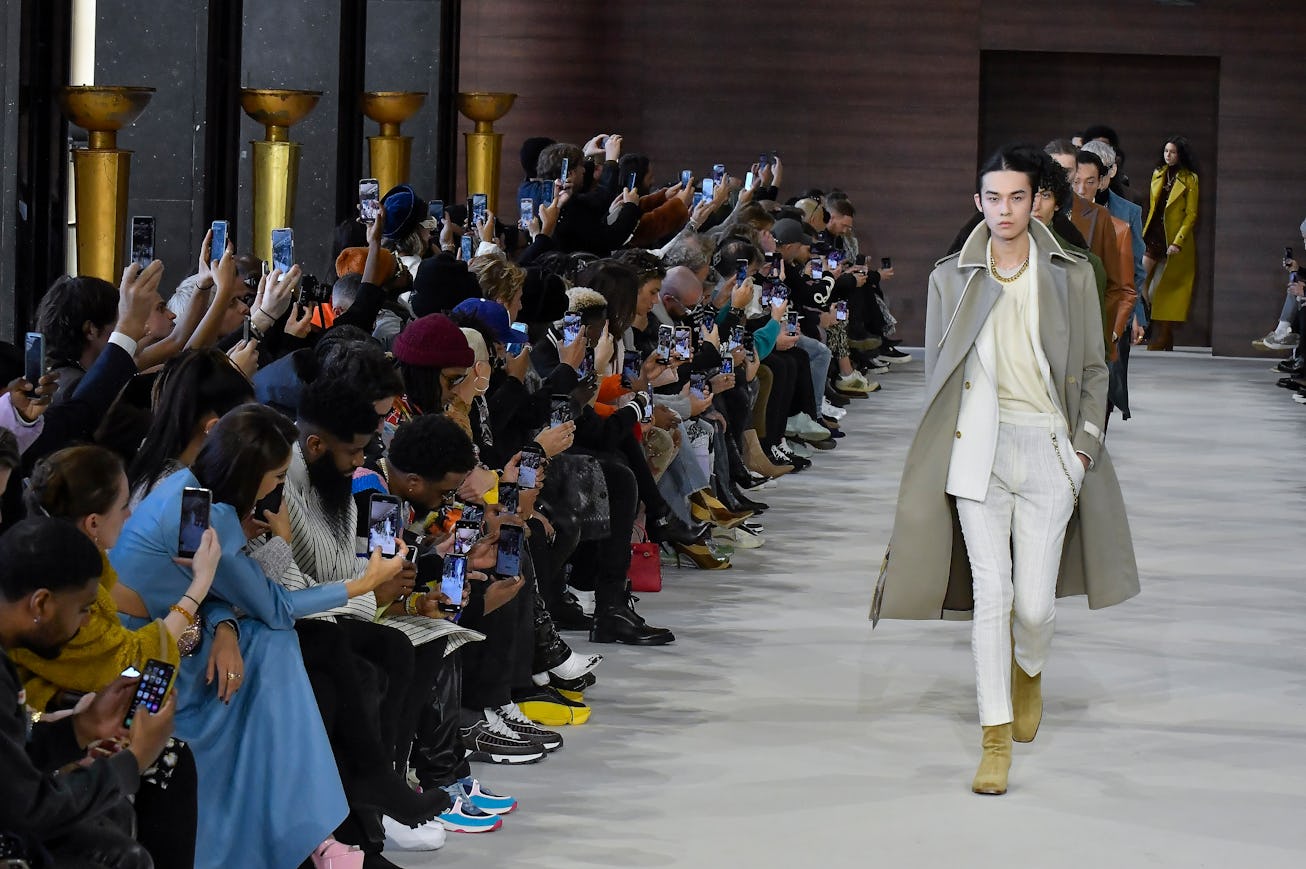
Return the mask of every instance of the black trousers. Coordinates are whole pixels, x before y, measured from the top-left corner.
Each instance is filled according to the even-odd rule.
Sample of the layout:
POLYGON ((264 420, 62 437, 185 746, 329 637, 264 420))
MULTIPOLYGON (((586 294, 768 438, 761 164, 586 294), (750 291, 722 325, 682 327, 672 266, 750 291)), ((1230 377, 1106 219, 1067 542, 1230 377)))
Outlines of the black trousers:
POLYGON ((176 765, 173 769, 166 790, 143 780, 135 798, 135 809, 137 821, 137 839, 150 855, 157 869, 191 869, 194 863, 197 817, 197 774, 193 754, 187 746, 179 745, 176 765))
MULTIPOLYGON (((422 787, 427 790, 447 786, 471 773, 459 735, 462 698, 461 657, 469 646, 465 645, 449 655, 441 655, 435 664, 433 686, 429 703, 420 710, 410 762, 422 787)), ((438 641, 430 645, 444 648, 444 641, 438 641)))
POLYGON ((789 350, 772 352, 763 362, 771 371, 773 376, 772 390, 767 406, 765 447, 770 448, 783 440, 788 417, 805 412, 816 419, 817 407, 812 385, 810 359, 804 351, 795 347, 789 350))
POLYGON ((870 336, 883 336, 886 325, 879 301, 883 296, 878 273, 872 273, 863 287, 854 287, 849 295, 849 336, 856 341, 870 336))
MULTIPOLYGON (((525 582, 515 598, 495 611, 477 618, 469 611, 461 624, 486 635, 486 640, 462 646, 462 705, 468 709, 479 710, 501 706, 511 702, 513 688, 519 686, 523 670, 529 682, 530 661, 533 651, 533 582, 525 582)), ((530 547, 523 547, 524 560, 529 557, 530 547)))
POLYGON ((572 556, 574 585, 584 589, 586 576, 592 578, 597 612, 618 607, 625 603, 627 579, 631 557, 631 541, 640 499, 636 476, 622 456, 612 454, 596 453, 609 492, 610 522, 610 534, 602 540, 582 542, 572 556))
MULTIPOLYGON (((145 848, 130 835, 133 810, 131 804, 125 798, 118 804, 97 816, 74 825, 57 837, 43 843, 54 862, 45 864, 53 869, 151 869, 156 865, 145 848)), ((174 869, 166 864, 157 864, 163 869, 174 869)))

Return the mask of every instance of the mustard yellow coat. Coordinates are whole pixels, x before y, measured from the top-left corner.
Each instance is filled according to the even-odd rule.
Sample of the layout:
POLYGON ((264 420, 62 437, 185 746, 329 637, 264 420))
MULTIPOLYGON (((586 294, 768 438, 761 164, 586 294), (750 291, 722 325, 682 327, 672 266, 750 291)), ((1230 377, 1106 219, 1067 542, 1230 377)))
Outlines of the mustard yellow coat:
MULTIPOLYGON (((1194 230, 1198 215, 1199 181, 1197 174, 1181 168, 1161 213, 1167 244, 1180 246, 1180 251, 1167 257, 1158 268, 1150 288, 1151 316, 1154 320, 1185 322, 1188 316, 1195 281, 1196 257, 1194 230)), ((1164 183, 1166 168, 1162 167, 1154 171, 1151 182, 1150 208, 1144 226, 1149 226, 1157 211, 1164 183)))

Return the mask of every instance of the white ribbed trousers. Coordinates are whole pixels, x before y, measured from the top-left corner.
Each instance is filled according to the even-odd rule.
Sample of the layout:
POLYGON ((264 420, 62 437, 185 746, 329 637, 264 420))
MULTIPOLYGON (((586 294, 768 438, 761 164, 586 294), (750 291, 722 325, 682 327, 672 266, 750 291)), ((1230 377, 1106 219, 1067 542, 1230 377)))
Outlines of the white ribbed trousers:
POLYGON ((1038 675, 1044 667, 1054 630, 1056 585, 1066 529, 1085 470, 1070 444, 1064 421, 1058 415, 1014 414, 1003 411, 999 427, 994 464, 985 500, 955 499, 973 576, 974 612, 972 643, 981 726, 1001 725, 1013 720, 1010 686, 1013 636, 1016 662, 1030 675, 1038 675))

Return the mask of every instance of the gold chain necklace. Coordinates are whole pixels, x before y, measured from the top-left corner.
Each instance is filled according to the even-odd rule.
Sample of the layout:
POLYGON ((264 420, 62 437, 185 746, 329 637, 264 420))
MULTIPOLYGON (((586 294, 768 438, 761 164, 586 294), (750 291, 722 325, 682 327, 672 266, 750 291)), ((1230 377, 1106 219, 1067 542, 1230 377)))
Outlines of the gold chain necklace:
POLYGON ((995 259, 990 251, 990 271, 993 277, 1001 283, 1006 284, 1010 284, 1020 279, 1029 267, 1029 257, 1027 257, 1016 272, 1009 277, 1005 277, 999 273, 995 259))

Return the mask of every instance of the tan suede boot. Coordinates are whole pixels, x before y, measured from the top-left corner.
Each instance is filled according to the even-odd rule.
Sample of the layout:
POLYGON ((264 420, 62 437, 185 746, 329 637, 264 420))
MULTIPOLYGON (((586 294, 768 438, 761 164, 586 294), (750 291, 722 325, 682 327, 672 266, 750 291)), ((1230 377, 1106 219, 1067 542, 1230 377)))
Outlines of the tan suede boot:
POLYGON ((1024 743, 1032 742, 1040 726, 1043 708, 1041 692, 1041 674, 1033 676, 1028 675, 1013 658, 1012 675, 1013 737, 1014 741, 1024 743))
POLYGON ((1006 793, 1012 754, 1012 724, 1006 724, 982 727, 983 735, 982 742, 983 754, 972 785, 973 793, 990 795, 1001 795, 1006 793))
POLYGON ((755 473, 770 478, 774 478, 785 475, 793 470, 793 466, 789 465, 782 466, 774 464, 766 456, 755 430, 751 429, 744 432, 743 442, 745 447, 743 457, 746 467, 755 473))

